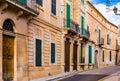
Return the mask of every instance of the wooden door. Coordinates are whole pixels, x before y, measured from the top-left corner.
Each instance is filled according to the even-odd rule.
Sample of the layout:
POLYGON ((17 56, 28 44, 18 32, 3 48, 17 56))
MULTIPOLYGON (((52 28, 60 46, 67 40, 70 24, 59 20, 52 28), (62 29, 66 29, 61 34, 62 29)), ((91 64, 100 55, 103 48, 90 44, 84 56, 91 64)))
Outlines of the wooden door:
POLYGON ((74 66, 73 64, 73 70, 77 70, 77 45, 78 47, 77 43, 74 43, 73 50, 73 62, 74 66))
POLYGON ((65 72, 69 72, 70 70, 70 44, 69 40, 66 40, 65 43, 65 72))
POLYGON ((3 71, 3 80, 6 81, 12 81, 14 77, 14 37, 3 35, 3 67, 2 65, 3 71))

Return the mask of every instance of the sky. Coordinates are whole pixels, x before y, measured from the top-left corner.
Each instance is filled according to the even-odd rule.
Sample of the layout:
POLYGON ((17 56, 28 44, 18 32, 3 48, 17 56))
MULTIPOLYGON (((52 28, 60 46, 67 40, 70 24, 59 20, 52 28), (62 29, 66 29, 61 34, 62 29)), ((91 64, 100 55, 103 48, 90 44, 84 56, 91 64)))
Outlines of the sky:
POLYGON ((116 26, 120 25, 120 15, 115 15, 112 9, 113 9, 115 5, 118 9, 118 14, 120 14, 120 0, 108 0, 111 1, 109 4, 107 2, 107 0, 89 0, 97 9, 100 13, 101 12, 102 15, 108 20, 112 23, 116 25, 116 26), (106 9, 108 7, 106 5, 109 5, 109 9, 110 10, 106 9))

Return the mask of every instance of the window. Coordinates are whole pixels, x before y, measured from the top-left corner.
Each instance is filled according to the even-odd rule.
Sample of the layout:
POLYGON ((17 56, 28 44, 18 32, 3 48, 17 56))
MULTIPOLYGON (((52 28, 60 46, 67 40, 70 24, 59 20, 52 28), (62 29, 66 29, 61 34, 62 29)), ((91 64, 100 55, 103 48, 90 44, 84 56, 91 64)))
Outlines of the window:
POLYGON ((23 5, 27 5, 27 0, 19 0, 17 1, 23 4, 23 5))
POLYGON ((118 47, 118 40, 116 38, 116 50, 118 47))
POLYGON ((109 46, 110 43, 109 34, 107 34, 107 43, 109 46))
POLYGON ((70 13, 71 15, 70 10, 70 6, 67 2, 66 7, 66 27, 69 28, 70 28, 70 13))
POLYGON ((99 28, 98 33, 98 42, 100 43, 101 34, 101 30, 99 28))
POLYGON ((52 0, 51 5, 51 11, 55 16, 56 14, 56 0, 52 0))
POLYGON ((89 26, 87 26, 87 31, 89 31, 89 26))
POLYGON ((102 62, 104 62, 104 49, 102 52, 102 62))
POLYGON ((112 60, 112 54, 110 50, 110 56, 109 54, 110 60, 111 62, 112 60))
POLYGON ((120 29, 119 27, 118 37, 120 37, 120 29))
POLYGON ((51 63, 55 63, 55 43, 51 43, 51 63))
POLYGON ((88 61, 89 64, 92 63, 92 46, 88 46, 88 55, 89 61, 88 59, 89 63, 88 61))
POLYGON ((38 39, 36 39, 36 58, 35 65, 37 66, 41 66, 42 64, 42 41, 38 39))
POLYGON ((41 6, 43 6, 43 0, 36 0, 36 3, 41 6))
POLYGON ((84 35, 84 18, 85 17, 81 16, 81 34, 84 35))
POLYGON ((6 19, 3 24, 3 29, 6 30, 13 32, 14 31, 12 21, 11 19, 6 19))

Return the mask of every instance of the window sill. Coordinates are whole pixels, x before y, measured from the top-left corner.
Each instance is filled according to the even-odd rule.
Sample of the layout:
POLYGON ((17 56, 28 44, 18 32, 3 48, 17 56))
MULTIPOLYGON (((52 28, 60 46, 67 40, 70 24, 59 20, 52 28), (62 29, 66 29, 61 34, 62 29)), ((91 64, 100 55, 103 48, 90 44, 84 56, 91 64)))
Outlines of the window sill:
POLYGON ((52 63, 49 65, 56 65, 56 63, 52 63))
POLYGON ((35 8, 36 7, 39 9, 44 12, 44 10, 43 6, 41 6, 37 4, 35 4, 35 8))
POLYGON ((51 13, 50 16, 54 18, 55 19, 57 19, 57 16, 51 13))

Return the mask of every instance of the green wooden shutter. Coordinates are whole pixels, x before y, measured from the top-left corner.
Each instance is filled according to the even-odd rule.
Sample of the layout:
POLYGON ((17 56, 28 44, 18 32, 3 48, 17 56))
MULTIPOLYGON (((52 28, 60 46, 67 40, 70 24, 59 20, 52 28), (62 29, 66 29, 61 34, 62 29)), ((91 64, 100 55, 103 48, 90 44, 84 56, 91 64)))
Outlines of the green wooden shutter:
POLYGON ((81 34, 84 35, 84 18, 85 17, 81 16, 81 34))
POLYGON ((27 5, 27 0, 17 0, 24 5, 27 5))
POLYGON ((88 51, 89 56, 88 54, 89 57, 89 63, 92 63, 92 46, 89 46, 88 51))
POLYGON ((84 0, 82 0, 81 1, 84 5, 84 0))
POLYGON ((38 39, 36 39, 36 66, 41 66, 42 64, 42 41, 38 39))
POLYGON ((52 0, 51 5, 51 11, 55 16, 56 14, 56 0, 52 0))
POLYGON ((98 32, 99 32, 99 42, 100 44, 101 33, 100 28, 98 32))
POLYGON ((70 28, 70 6, 67 2, 66 7, 66 27, 69 28, 70 28))
POLYGON ((53 43, 51 43, 51 63, 55 63, 55 44, 53 43))

